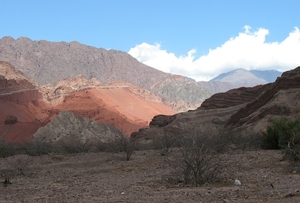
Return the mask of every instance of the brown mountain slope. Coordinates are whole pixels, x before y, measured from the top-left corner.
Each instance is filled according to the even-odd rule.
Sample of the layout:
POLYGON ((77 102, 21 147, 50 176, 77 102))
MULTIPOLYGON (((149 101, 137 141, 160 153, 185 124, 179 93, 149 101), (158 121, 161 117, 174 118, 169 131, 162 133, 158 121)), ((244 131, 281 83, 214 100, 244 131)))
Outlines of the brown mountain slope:
POLYGON ((158 83, 153 87, 152 92, 164 98, 164 103, 181 112, 189 110, 198 108, 204 100, 213 94, 198 83, 193 80, 187 78, 179 75, 172 75, 164 80, 158 83))
POLYGON ((295 69, 290 71, 284 72, 281 77, 277 79, 274 83, 264 86, 264 90, 259 96, 257 100, 253 100, 244 107, 240 109, 237 113, 233 114, 227 124, 233 126, 240 126, 246 123, 256 122, 260 120, 268 115, 279 115, 283 114, 289 116, 293 116, 300 113, 300 66, 295 69))
POLYGON ((93 78, 103 83, 118 81, 124 81, 139 87, 150 91, 158 95, 163 98, 163 102, 177 111, 184 111, 197 108, 207 98, 213 94, 194 81, 186 79, 174 80, 174 75, 165 73, 143 64, 138 61, 126 52, 111 50, 107 50, 84 45, 77 42, 68 43, 64 42, 33 41, 27 38, 22 37, 15 40, 10 37, 3 37, 0 41, 0 60, 10 61, 15 67, 23 72, 29 78, 42 85, 55 82, 65 78, 71 78, 81 74, 89 80, 93 78), (175 89, 177 94, 172 94, 175 89))
POLYGON ((105 83, 120 80, 124 81, 148 90, 156 83, 169 75, 160 71, 145 65, 139 62, 134 58, 125 52, 113 50, 107 50, 84 45, 77 42, 65 43, 67 42, 49 42, 44 40, 38 41, 33 41, 24 37, 19 38, 15 40, 10 37, 3 37, 0 41, 0 60, 10 61, 14 66, 21 71, 28 77, 40 84, 54 83, 60 79, 74 77, 80 74, 84 75, 88 79, 96 78, 98 80, 105 83))
POLYGON ((150 123, 150 128, 142 130, 133 134, 134 137, 145 137, 149 138, 154 134, 163 134, 165 129, 173 133, 173 135, 185 135, 202 132, 211 133, 216 132, 220 134, 226 131, 232 131, 236 130, 257 133, 265 129, 269 122, 276 117, 284 115, 288 117, 293 118, 300 116, 300 67, 296 68, 296 69, 283 73, 281 77, 277 79, 274 83, 258 86, 251 88, 241 88, 222 93, 217 94, 206 100, 201 107, 196 110, 177 114, 172 116, 155 116, 150 123))

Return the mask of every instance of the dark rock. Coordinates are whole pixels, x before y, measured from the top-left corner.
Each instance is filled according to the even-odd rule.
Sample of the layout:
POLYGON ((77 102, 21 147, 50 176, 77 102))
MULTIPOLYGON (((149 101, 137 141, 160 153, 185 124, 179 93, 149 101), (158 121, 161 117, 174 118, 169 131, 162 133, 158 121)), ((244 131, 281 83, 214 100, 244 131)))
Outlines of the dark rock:
POLYGON ((153 118, 149 125, 151 127, 162 127, 166 126, 174 121, 177 115, 168 116, 164 115, 158 115, 154 117, 153 118))
POLYGON ((17 117, 12 115, 7 115, 5 120, 4 124, 13 124, 17 123, 17 117))

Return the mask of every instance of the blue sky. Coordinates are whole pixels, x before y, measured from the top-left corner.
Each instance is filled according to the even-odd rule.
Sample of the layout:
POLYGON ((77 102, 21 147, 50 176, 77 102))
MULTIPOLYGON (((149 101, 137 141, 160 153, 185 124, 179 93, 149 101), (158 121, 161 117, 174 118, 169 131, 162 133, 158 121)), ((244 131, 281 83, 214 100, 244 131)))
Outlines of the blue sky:
POLYGON ((142 62, 164 71, 188 76, 198 80, 207 80, 225 71, 237 68, 256 69, 278 69, 282 71, 297 67, 300 63, 295 51, 300 57, 300 38, 299 33, 300 23, 299 16, 300 0, 294 0, 172 0, 74 0, 70 1, 64 0, 1 0, 0 37, 9 36, 16 38, 23 36, 35 40, 62 41, 70 42, 75 41, 99 48, 114 49, 128 52, 142 62), (288 50, 293 55, 279 60, 278 54, 287 55, 288 50), (262 57, 264 53, 275 49, 276 53, 266 54, 267 60, 262 57), (257 42, 256 47, 264 52, 256 51, 252 45, 257 42), (247 54, 262 58, 247 58, 247 54), (292 33, 293 39, 288 39, 292 33), (220 60, 220 64, 215 63, 220 60), (290 43, 281 43, 286 41, 290 43))

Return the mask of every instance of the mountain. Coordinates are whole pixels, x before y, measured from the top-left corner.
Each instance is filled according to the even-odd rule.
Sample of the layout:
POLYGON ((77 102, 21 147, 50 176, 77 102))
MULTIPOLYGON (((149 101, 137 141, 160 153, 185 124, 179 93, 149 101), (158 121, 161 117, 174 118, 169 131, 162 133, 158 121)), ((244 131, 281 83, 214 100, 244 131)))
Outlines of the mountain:
POLYGON ((211 81, 218 81, 232 83, 230 84, 236 85, 253 86, 259 84, 263 84, 267 83, 267 81, 263 79, 258 77, 254 74, 244 69, 235 69, 237 70, 230 71, 226 73, 221 74, 218 76, 212 79, 211 81))
POLYGON ((100 123, 106 123, 114 126, 128 136, 133 132, 148 125, 152 117, 158 114, 166 114, 171 115, 176 113, 176 111, 163 104, 162 99, 151 92, 121 81, 110 83, 101 83, 95 79, 87 80, 84 76, 80 75, 76 77, 61 80, 52 85, 45 85, 41 86, 30 81, 19 71, 9 63, 0 61, 0 139, 13 142, 29 142, 38 129, 46 125, 54 119, 60 112, 67 111, 100 123))
POLYGON ((149 128, 140 130, 132 134, 132 137, 143 140, 144 138, 149 142, 153 137, 153 135, 164 135, 165 132, 171 132, 173 136, 191 135, 197 133, 203 133, 223 135, 225 131, 230 134, 237 132, 240 134, 247 133, 257 134, 262 132, 274 118, 283 116, 293 119, 298 117, 300 112, 300 66, 295 69, 290 71, 284 72, 281 77, 277 78, 275 82, 253 87, 245 87, 234 89, 224 93, 218 93, 207 99, 203 103, 198 109, 169 116, 159 115, 154 117, 150 123, 149 128))
MULTIPOLYGON (((213 93, 225 92, 231 89, 237 88, 237 86, 232 84, 228 82, 216 81, 199 81, 196 83, 200 84, 200 85, 213 93)), ((208 96, 207 98, 209 98, 208 96)))
POLYGON ((123 81, 139 87, 143 89, 155 92, 166 101, 166 104, 172 104, 175 110, 188 110, 192 106, 199 106, 207 96, 212 96, 212 91, 208 95, 208 91, 194 81, 187 79, 181 82, 189 84, 194 83, 194 85, 186 85, 187 92, 182 89, 181 99, 177 94, 175 99, 169 92, 163 91, 157 91, 157 86, 166 80, 169 86, 177 85, 170 82, 170 78, 174 78, 172 74, 168 74, 141 63, 126 52, 114 50, 108 50, 97 48, 74 42, 69 43, 63 42, 50 42, 43 40, 37 41, 33 41, 25 37, 21 37, 16 40, 10 37, 3 37, 0 41, 0 60, 8 61, 26 76, 40 85, 52 84, 62 79, 74 77, 81 74, 89 80, 93 78, 103 83, 118 81, 123 81), (191 92, 195 98, 188 97, 191 92), (183 106, 184 103, 191 104, 186 107, 183 106), (176 109, 177 105, 179 109, 176 109))
POLYGON ((268 82, 269 83, 274 82, 277 78, 281 76, 282 72, 280 72, 276 70, 250 70, 250 72, 259 78, 261 78, 268 82))
POLYGON ((256 85, 259 85, 274 82, 282 73, 278 71, 274 70, 252 70, 248 71, 244 69, 238 69, 231 71, 224 73, 223 73, 212 79, 208 82, 197 82, 214 93, 225 92, 231 89, 242 87, 252 87, 256 85))
POLYGON ((33 41, 24 37, 19 38, 15 40, 10 37, 3 37, 0 41, 0 60, 9 61, 12 65, 18 69, 31 79, 42 85, 55 82, 61 79, 74 77, 80 74, 84 75, 88 79, 95 78, 102 82, 112 82, 117 80, 121 80, 127 82, 145 89, 149 89, 152 85, 166 77, 169 74, 167 74, 138 62, 138 61, 125 52, 113 50, 107 50, 84 45, 77 42, 65 43, 67 42, 49 42, 44 40, 38 41, 33 41))
POLYGON ((158 83, 152 88, 152 92, 163 97, 164 103, 180 112, 198 108, 204 100, 212 95, 212 92, 208 90, 198 83, 188 78, 178 75, 173 75, 158 83))

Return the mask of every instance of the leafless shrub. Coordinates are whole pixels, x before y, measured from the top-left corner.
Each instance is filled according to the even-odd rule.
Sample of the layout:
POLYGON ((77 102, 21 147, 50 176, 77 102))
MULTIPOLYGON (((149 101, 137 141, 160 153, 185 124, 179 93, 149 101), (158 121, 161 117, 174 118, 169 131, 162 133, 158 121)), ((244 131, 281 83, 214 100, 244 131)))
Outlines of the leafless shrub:
POLYGON ((120 146, 120 141, 118 138, 117 140, 106 143, 99 141, 94 143, 94 145, 97 149, 98 151, 102 152, 117 153, 121 151, 120 146))
POLYGON ((243 133, 236 132, 224 133, 224 135, 229 142, 232 150, 237 150, 235 149, 245 151, 247 150, 260 149, 262 144, 262 137, 260 134, 251 132, 252 131, 249 131, 245 132, 241 132, 243 133))
POLYGON ((137 151, 137 142, 136 140, 132 140, 128 137, 124 136, 120 139, 120 148, 121 152, 123 152, 125 156, 127 161, 129 161, 131 156, 136 149, 137 151))
POLYGON ((164 128, 163 133, 162 135, 156 135, 156 136, 153 141, 155 149, 156 148, 161 150, 160 153, 163 157, 164 156, 168 155, 169 151, 170 148, 175 147, 178 143, 177 136, 168 132, 166 128, 164 128))
POLYGON ((12 157, 11 156, 8 160, 7 158, 7 163, 12 169, 12 170, 16 171, 25 176, 27 174, 28 174, 29 169, 33 162, 33 158, 27 155, 17 155, 12 157))
POLYGON ((118 138, 117 138, 113 141, 106 143, 100 142, 100 141, 95 143, 94 145, 96 146, 99 151, 103 151, 111 153, 122 153, 127 161, 129 161, 131 156, 135 150, 136 151, 138 149, 138 145, 136 140, 133 140, 128 137, 124 135, 123 135, 118 138))
POLYGON ((5 187, 12 183, 11 180, 11 179, 17 175, 20 175, 27 176, 31 174, 31 170, 32 168, 30 167, 33 161, 33 160, 30 156, 26 155, 14 155, 16 156, 9 157, 5 159, 5 164, 1 167, 0 174, 4 179, 3 183, 5 187))
POLYGON ((179 154, 172 160, 176 160, 172 164, 175 170, 175 174, 178 178, 178 180, 183 182, 186 184, 190 184, 195 186, 199 186, 206 183, 210 183, 214 182, 219 181, 222 176, 222 170, 225 166, 224 161, 220 157, 220 153, 225 146, 222 142, 218 140, 218 137, 213 135, 209 136, 202 134, 194 134, 196 135, 187 136, 183 137, 179 140, 181 145, 179 149, 179 154))

